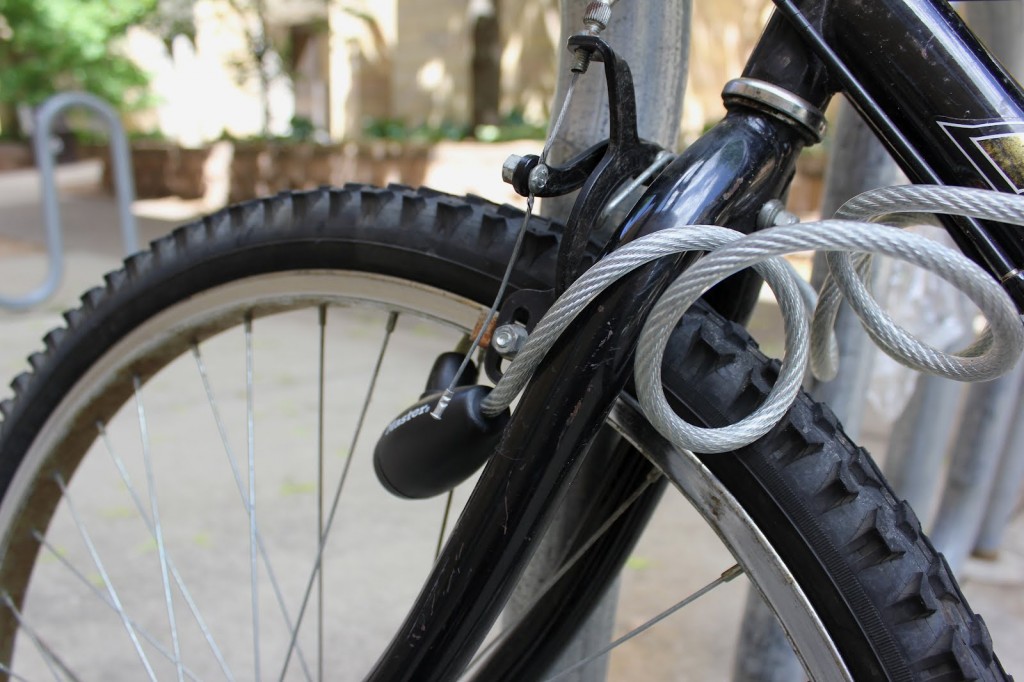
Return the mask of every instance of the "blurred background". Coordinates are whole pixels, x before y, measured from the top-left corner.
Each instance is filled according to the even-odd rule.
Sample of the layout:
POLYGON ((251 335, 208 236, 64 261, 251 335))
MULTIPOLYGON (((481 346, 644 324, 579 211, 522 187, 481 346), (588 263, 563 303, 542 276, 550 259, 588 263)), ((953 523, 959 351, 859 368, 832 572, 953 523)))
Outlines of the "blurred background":
MULTIPOLYGON (((33 108, 58 91, 85 90, 112 102, 124 116, 131 140, 137 193, 140 199, 168 196, 203 200, 207 208, 283 189, 349 181, 424 183, 434 162, 460 156, 453 143, 491 143, 543 136, 556 83, 559 27, 558 0, 438 0, 427 3, 410 0, 124 0, 114 4, 101 0, 0 0, 0 170, 32 165, 32 155, 25 136, 31 131, 33 108)), ((719 93, 724 82, 738 73, 769 11, 771 0, 743 0, 726 3, 698 0, 694 5, 692 56, 681 142, 693 139, 722 113, 719 93)), ((70 114, 58 130, 65 145, 64 159, 105 158, 105 130, 91 119, 70 114)), ((491 195, 504 189, 497 182, 491 195)))

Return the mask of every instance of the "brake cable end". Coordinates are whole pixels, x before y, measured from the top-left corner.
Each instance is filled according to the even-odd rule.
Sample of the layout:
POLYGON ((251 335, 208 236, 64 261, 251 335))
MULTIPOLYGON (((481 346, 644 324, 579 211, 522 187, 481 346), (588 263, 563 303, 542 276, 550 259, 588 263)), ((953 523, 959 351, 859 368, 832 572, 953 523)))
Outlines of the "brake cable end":
POLYGON ((450 387, 448 387, 441 396, 430 414, 431 417, 436 420, 441 420, 445 411, 450 403, 454 395, 454 390, 450 387))

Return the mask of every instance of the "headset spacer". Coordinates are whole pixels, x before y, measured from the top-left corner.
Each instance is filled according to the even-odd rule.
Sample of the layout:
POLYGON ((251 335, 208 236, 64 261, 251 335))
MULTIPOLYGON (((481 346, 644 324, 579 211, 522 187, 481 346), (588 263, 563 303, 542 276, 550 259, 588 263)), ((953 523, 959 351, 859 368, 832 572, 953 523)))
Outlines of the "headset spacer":
POLYGON ((796 125, 816 143, 822 141, 827 125, 824 114, 810 103, 785 89, 767 82, 750 78, 738 78, 727 82, 722 94, 725 103, 735 102, 752 106, 796 125))

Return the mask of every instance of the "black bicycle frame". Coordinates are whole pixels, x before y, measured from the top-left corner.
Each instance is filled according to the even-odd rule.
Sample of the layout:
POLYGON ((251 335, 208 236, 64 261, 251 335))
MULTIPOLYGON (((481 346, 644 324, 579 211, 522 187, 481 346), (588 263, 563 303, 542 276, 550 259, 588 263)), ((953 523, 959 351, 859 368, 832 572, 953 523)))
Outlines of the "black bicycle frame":
MULTIPOLYGON (((1024 192, 1024 96, 1020 87, 988 53, 945 0, 885 0, 865 2, 802 0, 775 0, 782 15, 827 67, 831 89, 844 92, 914 182, 977 187, 1019 194, 1024 192)), ((1024 244, 1016 227, 959 219, 946 224, 961 250, 1001 281, 1019 308, 1024 311, 1024 244)), ((749 70, 754 77, 764 66, 768 44, 763 40, 753 55, 749 70)))
MULTIPOLYGON (((399 632, 369 677, 374 680, 450 680, 461 672, 495 620, 597 431, 631 376, 634 350, 645 315, 668 283, 689 261, 685 257, 664 260, 634 271, 600 297, 560 339, 534 377, 422 591, 399 632)), ((777 8, 743 75, 782 87, 822 110, 836 92, 845 92, 914 180, 1024 192, 1024 155, 1014 152, 1024 136, 1024 95, 943 0, 874 0, 868 1, 776 0, 777 8)), ((716 223, 749 231, 762 204, 785 193, 806 134, 791 122, 766 110, 733 103, 726 118, 687 150, 655 180, 616 236, 621 244, 666 227, 694 223, 716 223)), ((1024 302, 1024 243, 1005 226, 958 219, 949 228, 964 252, 989 269, 1005 286, 1020 307, 1024 302)), ((601 553, 586 569, 611 580, 609 567, 623 560, 638 524, 625 524, 619 551, 601 553)))

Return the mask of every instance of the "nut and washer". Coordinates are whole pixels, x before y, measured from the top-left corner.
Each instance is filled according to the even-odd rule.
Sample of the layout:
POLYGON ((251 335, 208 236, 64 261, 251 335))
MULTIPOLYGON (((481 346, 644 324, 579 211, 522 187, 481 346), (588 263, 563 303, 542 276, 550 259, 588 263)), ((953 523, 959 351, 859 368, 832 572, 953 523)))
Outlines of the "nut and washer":
POLYGON ((508 359, 514 358, 523 347, 527 340, 529 335, 525 327, 521 325, 512 323, 499 326, 493 333, 491 344, 493 349, 502 357, 508 359))

